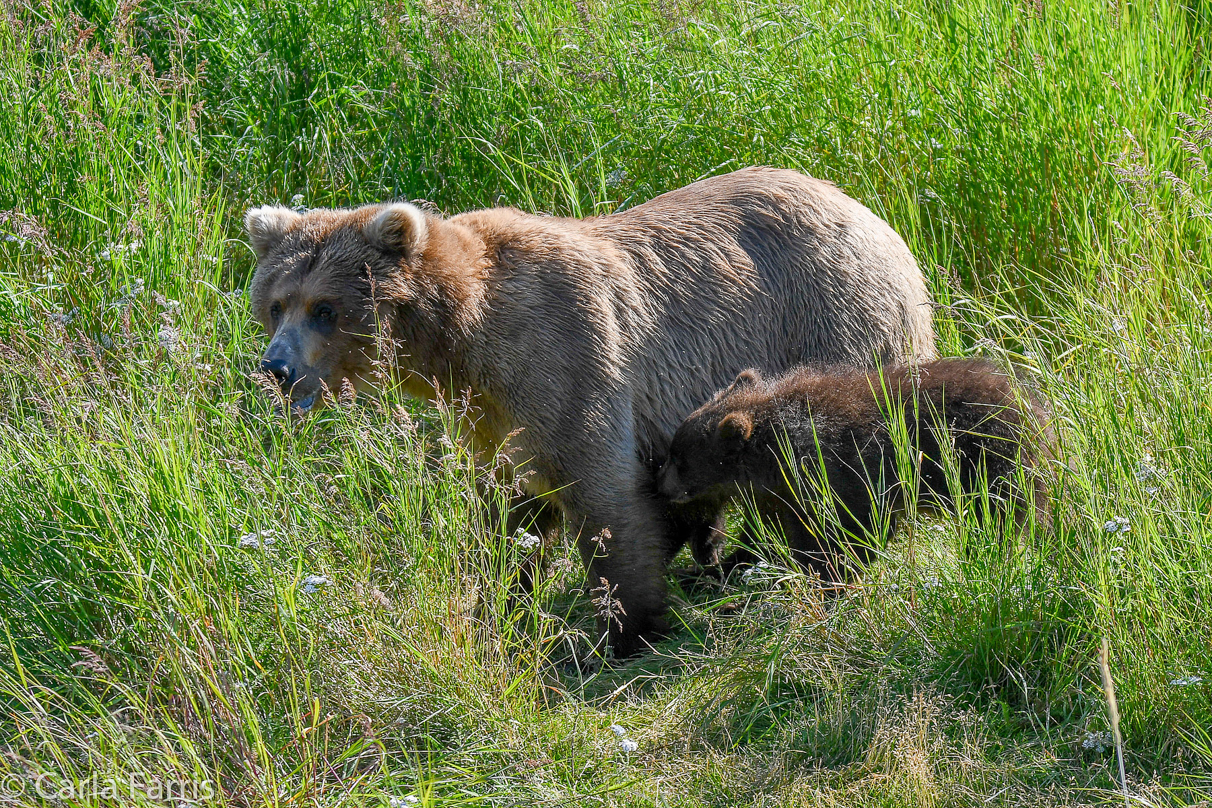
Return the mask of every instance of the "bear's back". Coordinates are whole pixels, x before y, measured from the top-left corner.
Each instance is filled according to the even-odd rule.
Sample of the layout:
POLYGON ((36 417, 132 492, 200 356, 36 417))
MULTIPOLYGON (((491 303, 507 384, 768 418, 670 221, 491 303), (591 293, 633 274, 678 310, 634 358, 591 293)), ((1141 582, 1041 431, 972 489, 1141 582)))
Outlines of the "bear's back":
MULTIPOLYGON (((885 453, 890 461, 894 446, 889 434, 889 418, 902 417, 909 436, 915 444, 933 445, 935 428, 946 427, 961 454, 968 443, 974 450, 984 445, 1013 444, 1024 449, 1024 460, 1030 464, 1038 449, 1034 431, 1046 425, 1047 416, 1038 398, 1015 384, 1003 369, 986 360, 950 358, 910 366, 887 366, 877 371, 858 371, 838 366, 826 369, 798 368, 769 382, 763 392, 760 419, 782 429, 801 452, 817 442, 840 456, 885 453)), ((938 453, 937 448, 926 451, 933 456, 938 453)))
POLYGON ((626 352, 637 359, 631 375, 646 389, 663 391, 651 416, 659 431, 670 434, 682 418, 747 366, 775 374, 808 362, 870 368, 883 363, 927 359, 935 355, 930 296, 915 260, 902 240, 886 223, 831 184, 792 171, 758 167, 696 182, 619 213, 585 221, 588 232, 612 245, 633 264, 631 275, 647 303, 626 352))

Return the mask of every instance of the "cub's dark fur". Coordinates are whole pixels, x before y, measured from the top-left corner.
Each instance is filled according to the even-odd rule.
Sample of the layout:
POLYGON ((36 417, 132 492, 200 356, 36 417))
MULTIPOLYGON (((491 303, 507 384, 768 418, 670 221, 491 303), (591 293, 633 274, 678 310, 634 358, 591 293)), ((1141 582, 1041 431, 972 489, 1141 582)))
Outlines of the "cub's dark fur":
MULTIPOLYGON (((924 508, 953 508, 953 494, 975 494, 987 480, 989 500, 998 517, 1023 522, 1029 497, 1019 480, 1029 480, 1038 519, 1043 520, 1046 491, 1041 467, 1051 441, 1043 405, 995 365, 976 359, 945 359, 909 367, 886 367, 877 372, 799 369, 767 382, 754 370, 743 371, 730 386, 689 416, 678 429, 659 477, 660 492, 675 503, 720 505, 737 494, 751 495, 762 518, 782 529, 796 560, 835 581, 847 553, 861 561, 869 559, 872 547, 894 528, 896 516, 911 496, 924 508), (915 493, 912 480, 901 480, 892 428, 899 419, 921 468, 915 493), (960 492, 950 491, 945 471, 945 452, 954 452, 960 492), (787 456, 794 457, 799 472, 788 469, 787 456), (798 473, 803 485, 792 483, 798 473)), ((701 563, 718 563, 717 545, 702 541, 694 553, 701 563)), ((749 560, 751 555, 737 553, 730 563, 749 560)))

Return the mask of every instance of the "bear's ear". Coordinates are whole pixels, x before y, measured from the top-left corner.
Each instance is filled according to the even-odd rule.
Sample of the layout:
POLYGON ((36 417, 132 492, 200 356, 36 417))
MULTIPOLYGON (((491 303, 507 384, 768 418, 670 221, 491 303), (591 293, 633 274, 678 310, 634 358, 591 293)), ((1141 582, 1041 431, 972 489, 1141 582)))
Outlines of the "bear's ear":
POLYGON ((287 232, 303 218, 296 212, 286 207, 266 205, 248 210, 244 218, 244 224, 252 248, 258 260, 262 259, 278 246, 287 232))
POLYGON ((393 203, 383 207, 379 212, 375 213, 363 227, 363 235, 372 246, 385 251, 412 255, 424 249, 428 234, 428 226, 425 215, 415 206, 407 203, 393 203))
POLYGON ((750 368, 740 372, 737 376, 732 385, 732 389, 740 389, 757 386, 761 383, 762 379, 759 369, 754 368, 750 368))
POLYGON ((741 447, 752 435, 754 427, 753 419, 748 413, 741 411, 736 411, 730 413, 721 420, 717 431, 722 442, 731 448, 736 449, 741 447))
POLYGON ((733 382, 726 388, 720 391, 716 395, 716 399, 721 399, 733 393, 744 389, 758 386, 761 382, 760 372, 754 368, 750 368, 740 372, 733 382))

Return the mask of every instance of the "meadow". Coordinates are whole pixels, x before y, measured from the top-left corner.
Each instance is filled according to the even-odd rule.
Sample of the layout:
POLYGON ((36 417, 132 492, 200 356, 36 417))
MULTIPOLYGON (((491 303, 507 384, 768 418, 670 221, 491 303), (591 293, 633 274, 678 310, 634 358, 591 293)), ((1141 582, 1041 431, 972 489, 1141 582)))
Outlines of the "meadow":
POLYGON ((1212 798, 1212 254, 1212 7, 1201 0, 929 0, 561 2, 298 0, 0 0, 0 805, 431 806, 887 806, 1120 804, 1125 801, 1097 655, 1105 637, 1117 699, 1129 805, 1206 805, 1212 798), (485 525, 474 494, 479 469, 457 438, 457 405, 431 408, 388 391, 302 419, 283 418, 251 376, 264 341, 244 294, 254 263, 239 224, 248 205, 341 206, 402 197, 446 213, 499 204, 561 215, 607 214, 702 177, 753 164, 788 166, 835 182, 889 221, 914 250, 935 294, 942 351, 1010 362, 1052 402, 1066 471, 1053 490, 1058 529, 1030 533, 1007 552, 968 517, 916 520, 840 598, 777 562, 723 583, 682 574, 672 579, 675 634, 645 658, 595 667, 568 662, 595 622, 574 549, 563 546, 533 603, 508 608, 509 567, 520 548, 485 525))

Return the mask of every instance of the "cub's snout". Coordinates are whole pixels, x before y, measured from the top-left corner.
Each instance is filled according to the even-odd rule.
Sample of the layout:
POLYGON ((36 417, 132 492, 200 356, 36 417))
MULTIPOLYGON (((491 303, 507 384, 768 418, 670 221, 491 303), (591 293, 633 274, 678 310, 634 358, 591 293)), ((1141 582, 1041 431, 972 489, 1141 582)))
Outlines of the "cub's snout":
POLYGON ((683 504, 690 499, 688 490, 681 482, 675 463, 670 458, 661 468, 658 473, 657 480, 659 493, 674 503, 683 504))

